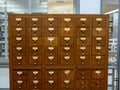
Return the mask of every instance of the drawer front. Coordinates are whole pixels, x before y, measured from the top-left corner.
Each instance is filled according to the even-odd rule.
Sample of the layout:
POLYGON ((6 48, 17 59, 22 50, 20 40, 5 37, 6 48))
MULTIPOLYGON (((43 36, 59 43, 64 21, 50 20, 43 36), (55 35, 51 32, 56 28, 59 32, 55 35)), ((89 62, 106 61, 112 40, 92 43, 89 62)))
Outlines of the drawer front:
POLYGON ((13 57, 13 65, 26 65, 27 63, 27 61, 26 56, 21 56, 23 55, 18 56, 20 55, 16 55, 14 56, 13 57))
POLYGON ((93 20, 93 26, 100 26, 98 27, 102 26, 105 26, 106 24, 106 18, 101 16, 97 16, 99 17, 94 17, 93 20))
POLYGON ((85 46, 84 45, 88 46, 86 45, 90 45, 90 37, 77 37, 77 45, 81 46, 81 45, 85 46))
POLYGON ((45 89, 56 89, 54 90, 58 89, 58 81, 56 80, 45 80, 45 89))
POLYGON ((29 45, 30 46, 41 46, 45 43, 43 43, 44 41, 42 37, 32 36, 34 37, 31 37, 27 38, 29 45))
POLYGON ((104 65, 105 63, 106 58, 103 54, 102 56, 100 55, 95 55, 97 56, 92 56, 92 65, 104 65))
POLYGON ((13 84, 14 89, 17 90, 26 90, 27 86, 26 83, 28 83, 24 80, 15 80, 13 84))
POLYGON ((35 55, 31 56, 30 54, 29 59, 29 65, 42 65, 43 63, 44 58, 41 54, 41 56, 39 55, 35 55))
POLYGON ((93 30, 92 35, 95 36, 105 36, 106 34, 106 28, 102 27, 94 27, 93 30))
POLYGON ((25 41, 26 43, 25 37, 14 37, 13 36, 12 41, 13 46, 25 46, 25 41))
POLYGON ((104 79, 105 77, 105 71, 102 69, 95 69, 93 70, 92 71, 92 79, 104 79))
POLYGON ((30 37, 31 39, 32 36, 37 37, 41 37, 42 35, 42 31, 40 27, 28 27, 26 31, 26 36, 30 37))
POLYGON ((42 56, 43 52, 43 47, 42 47, 32 46, 34 47, 29 47, 29 55, 35 55, 40 56, 38 55, 42 56))
POLYGON ((16 80, 26 80, 27 78, 27 72, 23 70, 14 70, 13 73, 13 79, 16 80))
POLYGON ((54 37, 58 36, 59 32, 59 28, 54 27, 56 28, 52 27, 47 27, 49 28, 44 28, 44 36, 48 37, 52 36, 51 37, 55 36, 54 37))
POLYGON ((58 57, 54 55, 47 55, 49 56, 45 56, 45 65, 58 65, 58 57))
POLYGON ((91 71, 86 69, 77 69, 76 73, 75 74, 76 80, 86 80, 92 78, 90 77, 91 75, 91 71))
POLYGON ((106 38, 104 37, 92 37, 92 45, 106 45, 106 38))
POLYGON ((91 17, 81 16, 76 18, 77 20, 77 27, 86 27, 84 26, 89 27, 90 27, 92 18, 91 17))
POLYGON ((43 20, 44 24, 42 25, 45 27, 60 27, 60 21, 59 23, 60 19, 59 17, 52 16, 48 16, 50 17, 45 17, 43 20))
POLYGON ((61 56, 61 65, 74 65, 75 61, 74 56, 64 55, 65 56, 61 56))
POLYGON ((58 53, 58 47, 56 46, 46 46, 44 50, 45 51, 45 55, 57 55, 58 53))
POLYGON ((106 50, 107 50, 105 46, 96 46, 92 47, 92 55, 105 55, 106 54, 106 50))
POLYGON ((68 37, 73 36, 74 36, 74 34, 75 28, 61 28, 60 33, 60 35, 65 37, 66 36, 70 36, 68 37))
POLYGON ((13 17, 15 18, 11 18, 11 23, 12 21, 11 25, 14 27, 20 27, 18 26, 22 27, 26 27, 25 26, 26 19, 23 17, 13 17))
POLYGON ((61 38, 60 42, 61 46, 74 46, 74 37, 61 37, 61 38))
MULTIPOLYGON (((43 79, 43 71, 41 70, 33 70, 35 69, 32 70, 28 72, 29 76, 29 80, 36 80, 43 79)), ((40 82, 41 82, 41 81, 40 80, 40 82)))
POLYGON ((26 33, 24 26, 23 28, 19 27, 18 28, 16 27, 17 28, 12 28, 12 33, 15 33, 11 35, 14 37, 17 36, 25 36, 25 31, 26 33))
POLYGON ((41 21, 42 23, 41 18, 37 17, 27 17, 26 21, 27 20, 26 26, 29 27, 41 27, 41 21))
POLYGON ((90 57, 86 55, 80 55, 82 56, 77 56, 76 61, 76 65, 81 65, 83 66, 88 65, 86 66, 90 65, 90 57))
POLYGON ((85 55, 90 55, 90 46, 77 46, 77 55, 82 55, 80 56, 85 55))
POLYGON ((77 28, 76 32, 76 36, 87 37, 91 36, 90 35, 90 28, 86 27, 79 27, 81 28, 77 28))
POLYGON ((58 44, 58 37, 45 37, 45 46, 57 46, 58 44))
POLYGON ((67 55, 72 56, 74 52, 74 51, 73 47, 65 46, 67 47, 63 47, 59 48, 61 49, 61 55, 67 55))
POLYGON ((63 69, 65 70, 61 70, 61 77, 62 81, 64 78, 65 80, 72 79, 73 81, 74 77, 74 70, 70 69, 63 69))
POLYGON ((92 80, 91 83, 91 87, 94 88, 93 90, 96 88, 98 90, 102 90, 99 88, 104 88, 105 86, 105 81, 103 80, 92 80))

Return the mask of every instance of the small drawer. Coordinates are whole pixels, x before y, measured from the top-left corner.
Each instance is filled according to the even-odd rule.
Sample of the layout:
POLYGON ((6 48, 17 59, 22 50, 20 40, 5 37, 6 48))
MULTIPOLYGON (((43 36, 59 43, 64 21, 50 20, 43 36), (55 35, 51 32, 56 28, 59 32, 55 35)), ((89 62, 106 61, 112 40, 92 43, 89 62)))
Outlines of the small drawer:
POLYGON ((65 27, 66 28, 61 28, 60 32, 61 30, 60 35, 65 37, 66 36, 70 36, 68 37, 73 36, 74 36, 74 34, 75 28, 65 27))
POLYGON ((92 45, 106 45, 106 38, 104 37, 92 37, 92 45))
POLYGON ((13 17, 15 18, 11 18, 11 25, 14 27, 25 27, 25 25, 26 19, 23 17, 13 17))
POLYGON ((76 65, 79 65, 86 66, 90 65, 90 57, 86 55, 81 55, 76 57, 78 58, 76 59, 77 61, 76 60, 76 65))
POLYGON ((71 16, 63 16, 65 17, 61 17, 61 27, 76 27, 76 25, 75 18, 71 16))
POLYGON ((15 46, 25 46, 26 45, 25 41, 26 43, 26 38, 25 37, 21 37, 17 36, 18 37, 12 37, 12 45, 15 46))
POLYGON ((47 89, 51 90, 49 89, 55 90, 53 89, 57 90, 59 85, 58 84, 58 80, 48 79, 49 80, 45 80, 45 85, 44 83, 45 87, 45 90, 47 89))
POLYGON ((61 55, 67 55, 72 56, 74 51, 73 47, 67 46, 65 47, 61 47, 61 55))
POLYGON ((90 55, 90 47, 88 46, 77 46, 77 50, 75 51, 77 51, 77 55, 82 55, 80 56, 84 55, 82 56, 86 55, 90 55))
POLYGON ((89 90, 90 85, 90 81, 88 80, 76 80, 76 84, 75 85, 76 89, 81 90, 89 90))
POLYGON ((106 89, 102 89, 105 87, 105 83, 104 85, 105 81, 103 80, 92 80, 91 82, 91 86, 92 90, 97 90, 95 89, 100 90, 104 90, 106 89))
POLYGON ((45 50, 45 55, 57 55, 58 53, 58 47, 56 46, 57 47, 53 46, 46 46, 44 50, 45 50))
POLYGON ((75 61, 74 60, 74 56, 64 55, 65 56, 61 56, 61 65, 74 65, 75 61))
POLYGON ((49 56, 45 56, 45 65, 58 65, 58 57, 55 55, 47 55, 49 56))
POLYGON ((34 80, 28 80, 29 85, 28 86, 29 89, 32 90, 38 90, 41 89, 39 90, 43 89, 43 83, 44 85, 43 80, 36 79, 34 80))
POLYGON ((90 37, 77 37, 77 45, 81 46, 81 45, 85 46, 83 45, 90 45, 90 37))
POLYGON ((77 28, 76 32, 76 36, 87 37, 91 36, 90 35, 90 28, 86 27, 79 27, 81 28, 77 28))
POLYGON ((42 65, 43 63, 43 61, 44 59, 42 55, 36 54, 38 55, 32 55, 34 56, 30 55, 29 58, 29 65, 42 65))
POLYGON ((92 78, 90 77, 91 75, 91 71, 86 69, 77 69, 76 74, 75 72, 75 76, 77 80, 81 79, 82 80, 86 80, 92 78))
POLYGON ((43 47, 42 47, 32 46, 34 47, 29 47, 29 55, 38 55, 42 56, 43 51, 43 47))
POLYGON ((49 27, 48 28, 44 28, 44 36, 49 37, 57 37, 59 32, 59 28, 49 27))
POLYGON ((109 32, 105 30, 107 30, 107 29, 103 27, 94 27, 93 30, 92 34, 94 35, 92 36, 106 36, 106 32, 109 32))
POLYGON ((74 77, 74 70, 70 69, 63 69, 65 70, 61 70, 61 79, 64 80, 72 79, 73 81, 74 77))
POLYGON ((29 37, 35 36, 33 37, 38 37, 42 36, 42 32, 41 28, 37 27, 29 28, 31 27, 27 28, 26 32, 26 36, 31 36, 29 37))
POLYGON ((45 46, 57 46, 58 44, 58 37, 45 37, 45 46))
POLYGON ((28 76, 29 80, 32 80, 43 79, 43 71, 41 70, 39 70, 35 69, 37 70, 32 70, 28 72, 29 76, 29 78, 28 76))
POLYGON ((74 46, 74 37, 61 37, 60 44, 63 46, 74 46))
POLYGON ((104 79, 105 73, 106 72, 102 69, 95 69, 93 70, 92 71, 92 79, 104 79))
POLYGON ((17 90, 26 90, 27 86, 26 83, 28 83, 24 80, 15 80, 13 84, 14 89, 17 90))
POLYGON ((26 56, 19 55, 15 55, 14 57, 13 55, 13 63, 12 61, 13 65, 17 66, 18 65, 26 65, 27 63, 27 61, 26 56))
POLYGON ((77 20, 77 27, 90 27, 92 20, 92 18, 87 16, 81 16, 76 18, 77 20))
POLYGON ((96 26, 94 27, 99 26, 100 27, 101 26, 105 26, 107 21, 107 19, 106 18, 101 16, 96 16, 98 17, 94 17, 93 20, 93 26, 96 26))
POLYGON ((27 72, 24 70, 14 70, 13 73, 13 79, 16 80, 26 80, 27 78, 27 72))
POLYGON ((27 24, 26 22, 27 27, 41 27, 41 21, 42 23, 41 18, 37 17, 33 17, 35 16, 31 17, 28 17, 26 18, 27 22, 27 24))
POLYGON ((34 36, 32 37, 27 38, 29 46, 42 46, 44 43, 44 41, 42 37, 34 36))
POLYGON ((53 16, 45 17, 43 18, 44 26, 45 27, 60 27, 60 18, 58 17, 56 17, 52 15, 53 16))
POLYGON ((92 65, 105 65, 106 56, 102 55, 95 55, 97 56, 92 56, 92 65))
POLYGON ((92 55, 105 55, 106 54, 106 50, 107 50, 105 46, 93 46, 92 49, 92 55))
POLYGON ((21 37, 25 36, 25 31, 26 33, 25 28, 17 27, 19 28, 15 27, 17 28, 12 28, 12 33, 15 33, 11 35, 14 37, 17 36, 15 37, 19 36, 21 37))
POLYGON ((52 79, 55 80, 59 79, 60 75, 59 77, 59 71, 55 69, 46 69, 45 72, 45 79, 48 80, 52 79))

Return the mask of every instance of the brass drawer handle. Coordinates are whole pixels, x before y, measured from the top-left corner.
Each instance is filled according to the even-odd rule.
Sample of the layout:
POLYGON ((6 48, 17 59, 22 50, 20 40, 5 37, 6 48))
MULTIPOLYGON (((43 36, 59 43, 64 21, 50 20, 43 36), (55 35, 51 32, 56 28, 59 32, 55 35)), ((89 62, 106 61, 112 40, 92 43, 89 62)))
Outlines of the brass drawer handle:
POLYGON ((64 28, 64 31, 69 32, 70 30, 70 28, 64 28))
POLYGON ((96 50, 101 50, 103 48, 100 46, 96 46, 96 50))
POLYGON ((68 22, 67 23, 71 21, 71 18, 64 18, 64 21, 68 22))
POLYGON ((32 37, 33 42, 34 41, 37 41, 38 39, 38 37, 32 37))
POLYGON ((55 74, 54 73, 54 71, 49 71, 48 73, 51 75, 55 74))
POLYGON ((86 58, 86 56, 80 56, 81 61, 82 60, 85 60, 86 58))
POLYGON ((54 58, 54 56, 48 56, 48 58, 51 62, 54 58))
POLYGON ((87 38, 83 37, 79 39, 82 41, 85 41, 86 39, 87 38))
POLYGON ((23 83, 23 81, 21 80, 17 80, 17 82, 19 85, 23 83))
POLYGON ((96 31, 100 33, 102 30, 102 28, 96 28, 96 31))
POLYGON ((87 19, 85 18, 80 18, 80 21, 87 21, 87 19))
POLYGON ((53 20, 54 22, 54 18, 48 18, 48 21, 52 22, 53 20))
POLYGON ((69 76, 68 75, 70 74, 70 70, 66 70, 64 71, 65 75, 69 76))
POLYGON ((54 80, 49 80, 48 82, 51 86, 54 82, 54 80))
POLYGON ((20 32, 21 30, 22 32, 22 28, 16 28, 16 31, 20 32))
POLYGON ((48 28, 49 31, 54 31, 54 28, 48 28))
POLYGON ((21 21, 23 19, 19 18, 16 18, 16 21, 21 21))
POLYGON ((22 56, 17 56, 17 60, 20 60, 18 61, 22 60, 22 56))
POLYGON ((98 60, 101 59, 101 56, 96 56, 96 60, 97 58, 98 60))
POLYGON ((38 50, 38 47, 32 47, 33 50, 36 51, 38 50))
POLYGON ((21 51, 22 49, 22 47, 16 47, 16 50, 21 51))
POLYGON ((38 56, 33 56, 32 58, 35 60, 39 59, 38 58, 38 56))
POLYGON ((85 50, 87 48, 85 47, 80 47, 81 50, 85 50))
POLYGON ((32 28, 32 32, 33 30, 34 32, 38 30, 38 28, 32 28))
POLYGON ((32 18, 32 21, 36 22, 37 20, 38 22, 38 18, 32 18))
POLYGON ((80 28, 81 31, 86 31, 86 28, 80 28))
POLYGON ((33 71, 33 75, 37 76, 36 75, 40 72, 36 71, 33 71))
POLYGON ((69 49, 70 51, 70 47, 64 47, 64 50, 68 51, 69 49))
POLYGON ((21 71, 17 71, 18 76, 19 76, 24 73, 21 71))
POLYGON ((70 82, 70 80, 64 80, 64 82, 67 86, 70 82))
POLYGON ((51 43, 55 38, 53 37, 48 37, 48 39, 51 43))
POLYGON ((37 80, 33 80, 33 82, 35 85, 39 83, 39 81, 37 80))
POLYGON ((22 37, 16 37, 17 42, 18 41, 21 41, 22 39, 22 37))
POLYGON ((70 37, 65 37, 64 39, 65 41, 69 41, 70 39, 70 37))
POLYGON ((65 61, 66 60, 69 60, 70 58, 70 56, 64 56, 65 61))
POLYGON ((97 37, 96 39, 97 41, 101 41, 103 39, 101 37, 97 37))
POLYGON ((54 47, 49 47, 47 48, 51 51, 54 50, 54 47))
POLYGON ((100 70, 96 70, 95 73, 96 74, 99 76, 101 73, 101 71, 100 70))
POLYGON ((96 21, 102 21, 102 18, 96 18, 96 21))

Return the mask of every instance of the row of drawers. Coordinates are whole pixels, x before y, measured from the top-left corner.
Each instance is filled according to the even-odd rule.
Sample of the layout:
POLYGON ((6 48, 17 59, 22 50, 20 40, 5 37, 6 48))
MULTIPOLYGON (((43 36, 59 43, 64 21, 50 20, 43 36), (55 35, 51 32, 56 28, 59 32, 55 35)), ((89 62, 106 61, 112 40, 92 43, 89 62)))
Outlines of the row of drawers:
POLYGON ((12 26, 27 26, 31 27, 35 26, 42 27, 40 26, 49 27, 49 26, 56 27, 73 27, 78 26, 76 27, 83 26, 90 26, 92 24, 94 26, 105 26, 106 22, 105 23, 106 19, 105 17, 93 17, 95 18, 87 17, 75 17, 77 18, 68 16, 66 17, 60 17, 62 18, 56 17, 43 17, 42 19, 38 17, 39 18, 27 18, 29 17, 25 18, 24 17, 22 18, 23 17, 18 18, 18 17, 11 18, 12 26))
POLYGON ((44 29, 40 28, 35 28, 37 27, 29 28, 22 28, 18 27, 20 28, 12 28, 12 32, 14 33, 13 36, 26 36, 24 35, 29 36, 76 36, 74 35, 79 36, 90 36, 90 31, 92 35, 95 36, 105 36, 106 33, 105 32, 106 29, 102 27, 94 27, 91 31, 91 29, 86 27, 82 28, 50 28, 52 27, 48 28, 42 28, 44 29))

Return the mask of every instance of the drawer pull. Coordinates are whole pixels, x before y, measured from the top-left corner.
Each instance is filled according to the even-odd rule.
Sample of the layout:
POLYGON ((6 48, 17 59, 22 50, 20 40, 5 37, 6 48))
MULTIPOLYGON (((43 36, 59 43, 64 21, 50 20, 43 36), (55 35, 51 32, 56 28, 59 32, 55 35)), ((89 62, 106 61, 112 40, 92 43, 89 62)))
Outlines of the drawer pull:
POLYGON ((38 22, 38 18, 32 18, 32 21, 36 22, 37 20, 38 22))
POLYGON ((18 61, 22 60, 22 56, 17 56, 17 60, 20 60, 18 61))
POLYGON ((54 28, 48 28, 49 31, 54 31, 54 28))
POLYGON ((49 80, 48 82, 51 86, 54 82, 53 80, 49 80))
POLYGON ((24 73, 21 71, 17 71, 18 76, 19 76, 24 73))
POLYGON ((87 58, 84 56, 80 56, 81 61, 82 60, 85 60, 87 58))
POLYGON ((22 47, 16 47, 16 50, 20 51, 21 49, 22 51, 22 47))
POLYGON ((18 32, 23 30, 21 29, 23 28, 16 28, 16 32, 17 30, 18 32))
POLYGON ((97 37, 96 39, 97 41, 101 41, 103 39, 101 37, 97 37))
POLYGON ((100 33, 102 30, 102 28, 96 28, 96 31, 100 33))
POLYGON ((23 19, 19 18, 16 18, 16 21, 21 21, 23 19))
POLYGON ((20 37, 16 37, 17 42, 18 41, 21 41, 23 39, 20 37))
POLYGON ((39 59, 38 58, 38 56, 33 56, 32 58, 35 60, 39 59))
POLYGON ((101 73, 101 71, 100 70, 96 70, 95 73, 96 74, 99 76, 101 73))
POLYGON ((96 46, 96 50, 101 50, 101 46, 96 46))
POLYGON ((54 50, 54 47, 49 47, 47 48, 51 51, 54 50))
POLYGON ((64 80, 64 83, 68 85, 70 82, 70 80, 64 80))
POLYGON ((48 37, 48 39, 51 43, 55 38, 53 37, 48 37))
POLYGON ((33 82, 35 85, 39 83, 39 81, 37 80, 33 80, 33 82))
POLYGON ((52 22, 53 20, 54 22, 54 18, 48 18, 48 21, 52 22))
POLYGON ((33 71, 33 74, 36 76, 38 73, 38 71, 33 71))
POLYGON ((79 39, 82 41, 85 41, 86 39, 87 38, 83 37, 79 39))
POLYGON ((33 42, 34 41, 37 41, 38 39, 38 37, 32 37, 33 42))
POLYGON ((70 74, 70 70, 66 70, 64 71, 65 75, 69 76, 68 75, 70 74))
POLYGON ((96 18, 96 21, 102 21, 102 18, 96 18))
POLYGON ((80 28, 81 31, 86 31, 86 28, 80 28))
POLYGON ((101 59, 101 56, 96 56, 96 60, 97 58, 98 60, 101 59))
POLYGON ((68 51, 69 49, 70 51, 70 47, 64 47, 64 50, 68 51))
POLYGON ((69 60, 70 58, 70 56, 64 56, 65 61, 66 60, 69 60))
POLYGON ((87 21, 87 19, 85 18, 80 18, 80 21, 87 21))
POLYGON ((65 20, 67 23, 72 20, 71 19, 71 18, 64 18, 64 22, 65 20))
POLYGON ((54 71, 49 71, 48 73, 51 75, 55 74, 54 73, 54 71))
POLYGON ((65 37, 64 39, 65 41, 69 41, 70 39, 70 37, 65 37))
POLYGON ((64 31, 69 32, 70 30, 70 28, 64 28, 64 31))
POLYGON ((32 28, 32 32, 33 30, 34 32, 38 30, 38 28, 32 28))
POLYGON ((23 81, 22 80, 18 80, 17 82, 19 85, 23 83, 23 81))
POLYGON ((48 58, 51 62, 54 58, 54 56, 48 56, 48 58))
POLYGON ((33 50, 36 51, 38 50, 38 47, 32 47, 33 50))
POLYGON ((81 50, 85 50, 87 48, 85 47, 80 47, 81 50))

